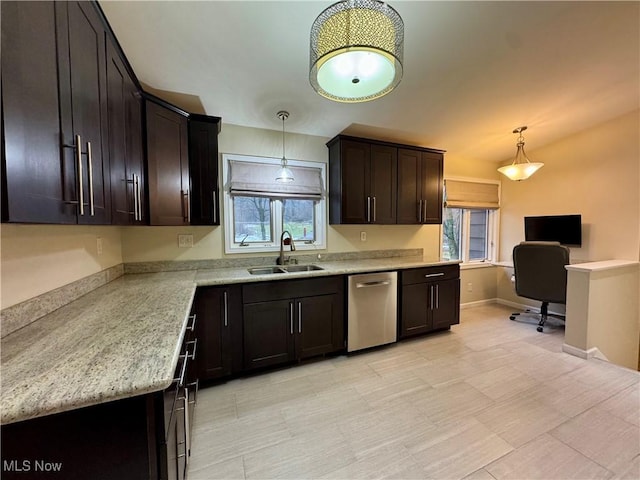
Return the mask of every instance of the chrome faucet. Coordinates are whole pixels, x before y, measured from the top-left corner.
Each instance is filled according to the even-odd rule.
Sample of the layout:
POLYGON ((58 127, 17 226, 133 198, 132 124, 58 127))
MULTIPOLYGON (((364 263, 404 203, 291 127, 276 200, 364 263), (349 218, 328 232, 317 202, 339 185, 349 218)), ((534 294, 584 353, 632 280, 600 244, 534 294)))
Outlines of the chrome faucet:
POLYGON ((283 265, 289 263, 290 257, 285 259, 284 252, 284 237, 286 233, 289 238, 290 249, 292 252, 296 250, 293 238, 289 231, 285 230, 281 233, 280 242, 280 253, 278 258, 276 262, 279 265, 283 265))

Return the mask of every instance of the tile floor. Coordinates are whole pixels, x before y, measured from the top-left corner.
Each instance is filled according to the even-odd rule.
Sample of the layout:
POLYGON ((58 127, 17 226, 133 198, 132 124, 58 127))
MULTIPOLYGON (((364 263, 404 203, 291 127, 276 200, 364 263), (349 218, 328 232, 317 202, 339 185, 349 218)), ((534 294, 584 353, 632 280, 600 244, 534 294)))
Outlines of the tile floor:
POLYGON ((564 334, 563 328, 553 328, 542 334, 535 331, 535 324, 507 320, 510 309, 496 304, 462 310, 461 323, 449 331, 414 339, 367 352, 336 357, 233 381, 201 390, 196 411, 189 479, 355 479, 384 478, 407 479, 640 479, 640 374, 599 360, 586 361, 561 352, 564 334))

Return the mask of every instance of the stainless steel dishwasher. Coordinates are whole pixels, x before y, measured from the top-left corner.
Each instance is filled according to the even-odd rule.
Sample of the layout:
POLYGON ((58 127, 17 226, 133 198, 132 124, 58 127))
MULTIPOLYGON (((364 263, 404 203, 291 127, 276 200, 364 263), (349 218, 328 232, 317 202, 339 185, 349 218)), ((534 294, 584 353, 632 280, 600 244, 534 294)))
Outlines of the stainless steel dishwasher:
POLYGON ((348 283, 348 337, 347 348, 349 352, 394 342, 396 341, 397 323, 397 272, 382 272, 378 273, 355 275, 349 276, 348 283))

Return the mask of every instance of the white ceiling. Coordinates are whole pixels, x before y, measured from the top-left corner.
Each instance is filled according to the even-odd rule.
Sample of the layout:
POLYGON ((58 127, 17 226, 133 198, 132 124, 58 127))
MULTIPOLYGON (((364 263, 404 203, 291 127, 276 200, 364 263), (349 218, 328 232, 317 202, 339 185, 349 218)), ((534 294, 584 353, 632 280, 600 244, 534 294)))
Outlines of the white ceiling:
POLYGON ((472 160, 500 162, 510 159, 515 153, 516 136, 510 132, 519 125, 529 126, 525 135, 528 151, 640 107, 640 2, 435 2, 394 0, 390 2, 405 22, 404 78, 396 89, 384 98, 361 104, 338 104, 318 96, 309 84, 309 33, 312 22, 333 1, 233 1, 201 2, 165 1, 120 2, 104 1, 100 3, 138 78, 162 96, 189 111, 222 117, 224 123, 278 130, 282 125, 275 112, 284 108, 292 114, 286 124, 286 131, 331 137, 341 132, 435 147, 472 160))

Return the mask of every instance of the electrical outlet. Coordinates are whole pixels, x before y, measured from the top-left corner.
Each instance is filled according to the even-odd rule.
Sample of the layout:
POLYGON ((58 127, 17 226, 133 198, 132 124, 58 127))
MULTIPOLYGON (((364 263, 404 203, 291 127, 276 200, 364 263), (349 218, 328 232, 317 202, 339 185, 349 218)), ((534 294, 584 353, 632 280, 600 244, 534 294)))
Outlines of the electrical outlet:
POLYGON ((103 241, 101 237, 97 237, 97 245, 96 243, 97 249, 97 253, 98 255, 102 255, 103 253, 103 241))
POLYGON ((467 290, 468 292, 472 292, 473 290, 473 286, 471 282, 467 283, 467 290))
POLYGON ((179 234, 178 237, 178 247, 181 248, 189 248, 193 247, 193 235, 191 234, 179 234))
POLYGON ((367 240, 367 233, 365 231, 361 231, 360 234, 360 239, 363 243, 364 242, 367 240))

